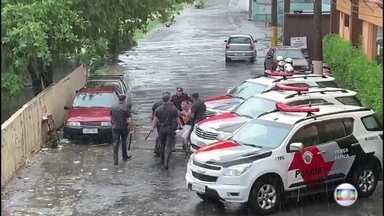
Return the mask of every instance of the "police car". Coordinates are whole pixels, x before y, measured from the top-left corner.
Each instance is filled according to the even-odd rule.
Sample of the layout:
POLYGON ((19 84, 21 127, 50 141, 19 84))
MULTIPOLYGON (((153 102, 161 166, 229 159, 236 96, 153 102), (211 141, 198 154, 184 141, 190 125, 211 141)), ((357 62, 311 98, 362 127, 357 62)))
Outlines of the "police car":
POLYGON ((373 111, 364 107, 341 105, 327 105, 315 107, 289 106, 280 102, 275 105, 278 111, 267 114, 251 121, 241 127, 231 138, 202 147, 190 157, 185 178, 187 187, 204 200, 218 200, 237 203, 246 203, 259 214, 268 214, 278 209, 285 197, 303 195, 316 192, 317 188, 330 188, 340 182, 351 182, 356 188, 360 197, 370 196, 375 190, 378 180, 382 179, 383 164, 382 157, 383 147, 382 128, 377 120, 373 111))
POLYGON ((350 105, 362 106, 360 102, 356 97, 356 92, 349 90, 338 88, 315 88, 288 86, 278 82, 274 88, 266 92, 250 98, 239 105, 231 112, 227 112, 211 116, 197 123, 191 135, 191 150, 196 151, 199 147, 230 136, 231 134, 243 124, 260 115, 273 111, 275 108, 275 103, 280 101, 289 105, 321 104, 350 105))
POLYGON ((255 78, 246 80, 237 86, 231 89, 229 89, 226 95, 217 96, 206 98, 204 102, 207 108, 207 115, 211 115, 219 113, 231 111, 237 106, 245 100, 251 97, 274 88, 277 83, 300 86, 317 87, 337 87, 337 85, 334 78, 330 76, 318 74, 310 74, 306 75, 302 74, 293 74, 278 72, 274 72, 267 70, 264 75, 261 75, 255 78))

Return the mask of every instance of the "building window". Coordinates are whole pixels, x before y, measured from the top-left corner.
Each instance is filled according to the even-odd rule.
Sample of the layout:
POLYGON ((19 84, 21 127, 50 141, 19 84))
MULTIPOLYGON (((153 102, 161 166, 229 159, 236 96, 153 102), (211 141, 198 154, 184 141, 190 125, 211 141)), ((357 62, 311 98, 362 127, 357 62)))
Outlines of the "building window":
POLYGON ((345 14, 344 15, 344 25, 345 27, 349 27, 349 15, 345 14))

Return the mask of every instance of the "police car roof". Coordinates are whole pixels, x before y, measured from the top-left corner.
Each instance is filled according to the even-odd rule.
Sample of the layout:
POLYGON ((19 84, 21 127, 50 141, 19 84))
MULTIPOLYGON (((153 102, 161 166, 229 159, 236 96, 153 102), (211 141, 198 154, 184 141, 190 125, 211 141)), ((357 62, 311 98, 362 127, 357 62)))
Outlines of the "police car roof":
POLYGON ((316 87, 315 82, 334 81, 335 80, 334 78, 329 76, 323 77, 320 74, 319 76, 313 75, 294 75, 291 77, 286 78, 288 79, 283 79, 283 77, 279 76, 261 76, 256 78, 248 79, 245 81, 249 82, 267 85, 273 85, 278 82, 283 83, 312 83, 315 85, 311 85, 316 87))
MULTIPOLYGON (((267 120, 276 122, 284 124, 293 125, 298 121, 304 119, 308 117, 308 114, 304 112, 290 112, 276 111, 278 112, 273 112, 259 117, 259 119, 267 120)), ((363 109, 363 107, 346 105, 323 105, 319 106, 312 106, 315 107, 319 107, 319 112, 314 112, 313 114, 317 116, 318 115, 330 114, 335 113, 351 110, 356 110, 363 109)))
POLYGON ((274 90, 263 93, 256 96, 255 97, 268 99, 269 100, 278 101, 282 102, 288 99, 292 99, 297 98, 297 100, 303 99, 307 99, 310 97, 319 97, 330 96, 334 97, 341 96, 339 97, 348 96, 353 96, 357 94, 356 92, 350 90, 339 88, 326 87, 324 88, 314 87, 310 87, 307 92, 302 92, 300 96, 297 91, 288 91, 274 90))

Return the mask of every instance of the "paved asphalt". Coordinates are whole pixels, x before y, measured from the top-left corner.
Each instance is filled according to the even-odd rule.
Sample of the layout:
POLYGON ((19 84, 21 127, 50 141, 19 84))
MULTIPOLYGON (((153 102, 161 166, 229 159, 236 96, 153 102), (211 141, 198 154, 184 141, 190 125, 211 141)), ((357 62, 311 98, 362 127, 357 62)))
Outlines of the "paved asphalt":
MULTIPOLYGON (((230 87, 263 71, 263 59, 270 42, 270 29, 262 23, 247 22, 247 13, 239 9, 239 0, 209 0, 206 8, 202 9, 187 8, 177 19, 175 24, 168 28, 163 27, 152 32, 133 49, 119 55, 119 62, 115 67, 127 74, 127 80, 133 91, 135 132, 131 151, 132 159, 114 168, 112 160, 112 149, 111 145, 62 140, 58 149, 44 149, 34 157, 27 167, 19 171, 16 176, 2 191, 1 215, 139 215, 178 215, 182 216, 253 215, 245 206, 227 204, 223 206, 201 202, 197 196, 186 189, 184 177, 187 159, 181 151, 174 152, 169 171, 162 169, 157 158, 153 157, 153 137, 144 142, 144 136, 149 129, 149 121, 152 103, 159 100, 162 91, 175 91, 176 86, 182 86, 188 93, 199 92, 203 97, 222 94, 230 87), (224 41, 227 35, 237 33, 252 33, 258 41, 257 47, 258 57, 254 64, 247 62, 236 62, 226 65, 224 61, 224 41)), ((367 199, 358 200, 352 207, 342 208, 322 195, 311 197, 301 197, 301 202, 291 201, 274 215, 305 216, 335 215, 340 216, 355 216, 382 215, 382 183, 380 183, 374 195, 367 199)))

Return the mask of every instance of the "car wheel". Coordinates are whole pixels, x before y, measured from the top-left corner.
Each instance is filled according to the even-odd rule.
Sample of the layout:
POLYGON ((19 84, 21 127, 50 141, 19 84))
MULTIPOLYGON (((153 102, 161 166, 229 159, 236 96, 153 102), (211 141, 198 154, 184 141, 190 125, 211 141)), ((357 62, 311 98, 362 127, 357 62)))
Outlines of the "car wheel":
POLYGON ((197 196, 205 202, 215 203, 219 203, 219 200, 218 199, 211 196, 209 196, 205 194, 196 192, 197 196))
POLYGON ((372 166, 366 165, 368 166, 357 167, 352 176, 352 183, 356 188, 358 192, 359 197, 369 197, 374 192, 377 185, 378 179, 378 175, 376 170, 372 166))
POLYGON ((257 180, 252 189, 250 198, 248 204, 255 212, 262 215, 266 215, 274 212, 280 207, 281 203, 281 184, 275 179, 268 179, 268 181, 264 179, 257 180))
POLYGON ((250 62, 254 63, 256 59, 256 57, 251 57, 250 60, 250 62))
POLYGON ((231 62, 231 59, 229 57, 225 57, 225 61, 226 63, 231 62))

